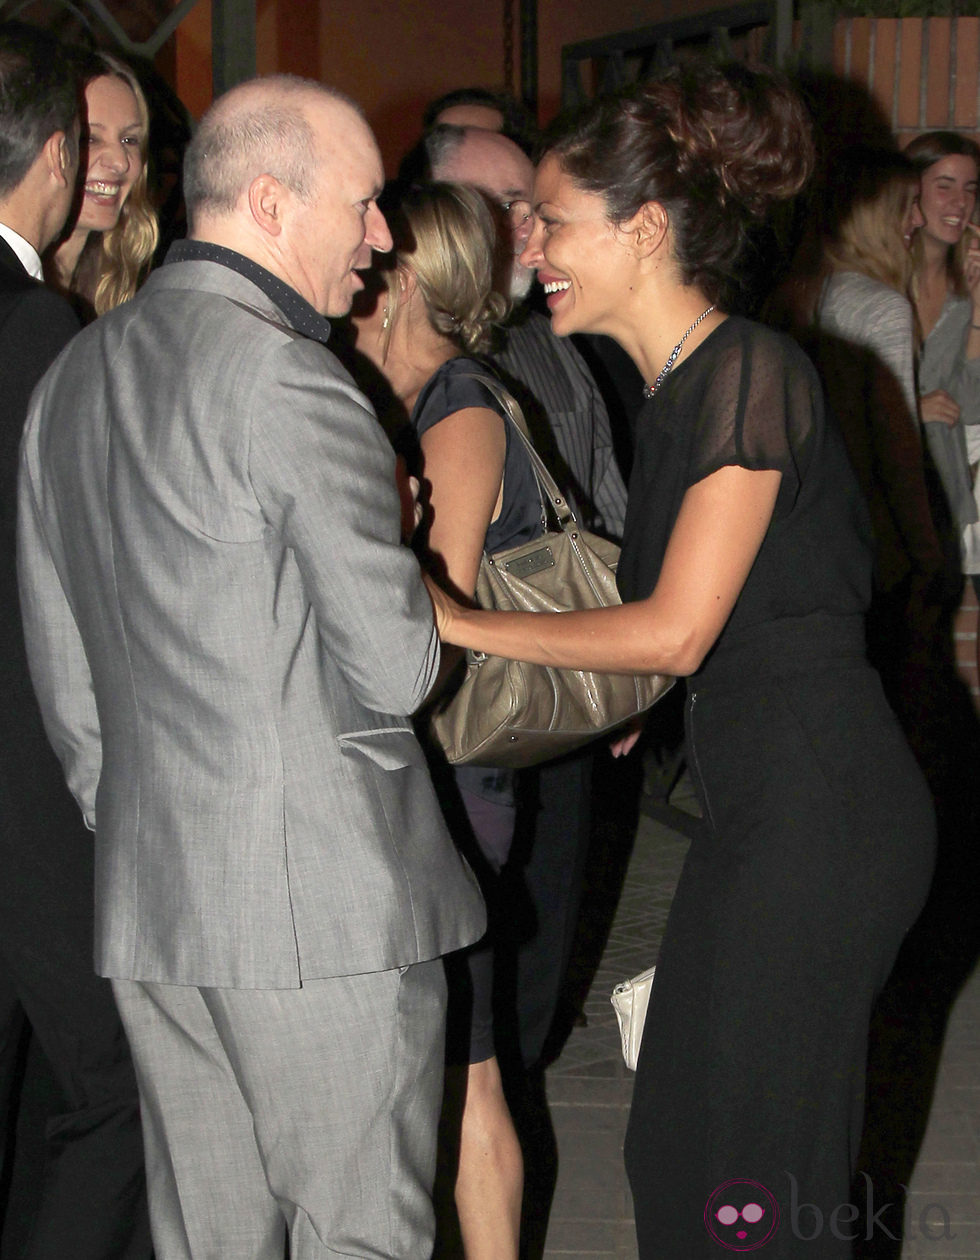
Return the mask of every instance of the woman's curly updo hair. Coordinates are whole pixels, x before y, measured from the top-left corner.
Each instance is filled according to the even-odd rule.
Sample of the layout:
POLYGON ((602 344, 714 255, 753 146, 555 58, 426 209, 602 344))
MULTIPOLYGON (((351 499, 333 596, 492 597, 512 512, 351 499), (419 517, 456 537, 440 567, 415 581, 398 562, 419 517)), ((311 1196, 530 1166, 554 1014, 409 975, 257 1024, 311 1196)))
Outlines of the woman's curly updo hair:
POLYGON ((498 253, 496 222, 488 201, 478 190, 455 184, 437 182, 387 190, 380 202, 393 237, 395 267, 385 272, 390 315, 394 316, 400 293, 398 270, 402 266, 413 272, 432 327, 468 354, 489 350, 494 325, 504 320, 508 310, 507 300, 492 288, 498 253))
POLYGON ((700 287, 708 299, 729 310, 743 287, 747 249, 754 231, 777 203, 791 199, 802 189, 813 169, 814 155, 810 118, 802 101, 786 81, 772 73, 733 63, 721 66, 689 65, 595 103, 544 147, 581 189, 603 195, 611 222, 628 221, 646 202, 657 201, 668 213, 674 254, 685 283, 700 287))

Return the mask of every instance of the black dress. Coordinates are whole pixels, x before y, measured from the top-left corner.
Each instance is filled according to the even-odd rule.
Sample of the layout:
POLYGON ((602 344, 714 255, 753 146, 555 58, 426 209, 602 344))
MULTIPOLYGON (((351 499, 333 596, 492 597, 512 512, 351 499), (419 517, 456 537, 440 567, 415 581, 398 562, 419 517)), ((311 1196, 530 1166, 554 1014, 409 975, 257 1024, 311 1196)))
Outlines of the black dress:
POLYGON ((642 1260, 688 1260, 762 1248, 767 1259, 801 1256, 811 1260, 849 1256, 858 1227, 850 1207, 850 1179, 861 1136, 867 1031, 872 1004, 927 893, 934 853, 934 821, 928 792, 865 656, 863 616, 870 594, 871 532, 839 433, 826 422, 815 372, 794 342, 734 316, 725 321, 671 374, 640 418, 620 575, 623 599, 645 598, 656 583, 669 536, 686 489, 725 465, 782 471, 773 520, 729 621, 701 669, 688 680, 687 753, 706 825, 691 847, 665 931, 636 1080, 626 1148, 642 1260))

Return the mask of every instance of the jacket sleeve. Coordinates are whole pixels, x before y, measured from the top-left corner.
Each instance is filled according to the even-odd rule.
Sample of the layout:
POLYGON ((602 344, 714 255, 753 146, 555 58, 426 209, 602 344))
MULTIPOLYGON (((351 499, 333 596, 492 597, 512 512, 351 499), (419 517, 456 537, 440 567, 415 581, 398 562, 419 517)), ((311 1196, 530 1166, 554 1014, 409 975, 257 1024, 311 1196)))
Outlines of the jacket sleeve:
POLYGON ((401 512, 395 481, 395 456, 367 402, 333 358, 314 342, 296 341, 276 352, 273 371, 264 373, 254 400, 250 437, 249 469, 252 485, 267 520, 295 554, 325 649, 343 672, 361 703, 377 712, 404 715, 417 709, 431 689, 439 663, 439 645, 429 599, 414 554, 400 542, 401 512))
POLYGON ((21 608, 30 673, 49 740, 61 762, 69 788, 80 807, 87 827, 96 830, 96 798, 102 763, 100 727, 89 666, 69 600, 57 572, 45 531, 41 501, 42 489, 36 457, 36 429, 29 418, 24 438, 19 485, 17 557, 21 608))

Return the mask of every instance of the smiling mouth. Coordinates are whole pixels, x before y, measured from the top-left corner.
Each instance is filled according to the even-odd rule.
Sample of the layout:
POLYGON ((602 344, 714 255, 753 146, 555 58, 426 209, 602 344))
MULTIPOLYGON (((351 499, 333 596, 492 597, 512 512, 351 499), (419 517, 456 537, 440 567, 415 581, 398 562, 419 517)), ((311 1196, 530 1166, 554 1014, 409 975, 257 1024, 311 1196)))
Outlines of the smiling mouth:
POLYGON ((121 190, 121 184, 102 181, 87 181, 84 187, 86 194, 92 195, 97 197, 112 198, 118 196, 121 190))
POLYGON ((543 289, 546 296, 548 296, 568 290, 571 286, 571 282, 566 280, 556 280, 543 283, 543 289))

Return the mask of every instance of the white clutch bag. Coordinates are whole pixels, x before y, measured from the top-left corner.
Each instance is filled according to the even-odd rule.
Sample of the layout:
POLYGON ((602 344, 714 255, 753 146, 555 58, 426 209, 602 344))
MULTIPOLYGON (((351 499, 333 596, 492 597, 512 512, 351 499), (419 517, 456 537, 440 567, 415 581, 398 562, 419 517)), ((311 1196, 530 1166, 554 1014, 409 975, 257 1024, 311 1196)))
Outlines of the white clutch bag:
POLYGON ((623 1055, 627 1067, 635 1072, 648 1005, 656 967, 651 968, 615 986, 610 999, 616 1014, 620 1029, 623 1055))

